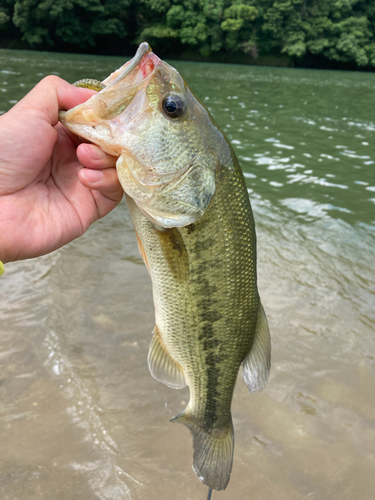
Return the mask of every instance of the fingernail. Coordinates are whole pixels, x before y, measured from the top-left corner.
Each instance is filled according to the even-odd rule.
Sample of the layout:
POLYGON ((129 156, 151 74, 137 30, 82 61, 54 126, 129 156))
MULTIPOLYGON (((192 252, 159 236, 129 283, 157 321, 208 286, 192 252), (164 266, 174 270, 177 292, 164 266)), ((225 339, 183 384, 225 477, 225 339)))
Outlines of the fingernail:
POLYGON ((99 148, 95 146, 89 146, 89 153, 92 159, 95 160, 103 160, 106 156, 106 154, 99 148))
POLYGON ((94 183, 99 182, 103 177, 103 173, 99 170, 95 170, 85 168, 81 170, 81 174, 83 178, 87 181, 91 183, 94 183))

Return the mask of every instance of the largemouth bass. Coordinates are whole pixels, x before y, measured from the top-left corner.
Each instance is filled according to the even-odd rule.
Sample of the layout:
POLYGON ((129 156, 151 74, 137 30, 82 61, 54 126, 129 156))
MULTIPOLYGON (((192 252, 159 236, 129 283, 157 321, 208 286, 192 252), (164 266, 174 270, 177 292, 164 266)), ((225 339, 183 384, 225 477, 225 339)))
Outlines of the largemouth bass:
POLYGON ((226 488, 231 474, 234 444, 231 403, 239 367, 243 364, 243 375, 250 392, 260 391, 267 382, 270 368, 270 338, 266 317, 258 294, 256 266, 256 239, 253 215, 243 175, 233 149, 205 107, 194 95, 177 71, 154 54, 147 43, 142 43, 133 59, 111 75, 98 86, 103 89, 83 104, 60 114, 61 122, 74 133, 98 145, 109 154, 118 156, 117 172, 125 193, 141 254, 151 276, 156 320, 148 357, 149 368, 154 378, 176 389, 189 386, 190 400, 185 410, 172 420, 184 424, 192 432, 194 449, 193 468, 200 480, 211 488, 221 490, 226 488))

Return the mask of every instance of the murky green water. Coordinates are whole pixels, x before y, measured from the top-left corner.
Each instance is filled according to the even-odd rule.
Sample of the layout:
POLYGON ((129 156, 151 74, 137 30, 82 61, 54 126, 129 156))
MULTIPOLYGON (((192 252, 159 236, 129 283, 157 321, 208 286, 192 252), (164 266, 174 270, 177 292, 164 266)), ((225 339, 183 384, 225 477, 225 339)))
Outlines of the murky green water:
MULTIPOLYGON (((269 320, 273 342, 273 365, 270 380, 264 392, 251 396, 240 378, 234 395, 233 412, 236 442, 233 474, 226 492, 214 493, 213 499, 280 500, 372 500, 375 489, 375 334, 375 186, 374 119, 375 75, 369 74, 236 66, 179 62, 175 64, 198 96, 205 102, 234 145, 245 174, 257 222, 260 290, 269 320)), ((149 277, 139 255, 127 208, 124 204, 94 226, 80 239, 45 258, 9 264, 0 283, 0 494, 2 500, 66 499, 145 500, 206 499, 206 491, 192 471, 192 445, 189 431, 168 421, 186 405, 188 390, 175 391, 155 381, 149 373, 146 360, 154 317, 149 277)), ((103 78, 125 61, 119 58, 27 52, 0 51, 0 111, 6 111, 44 76, 52 72, 70 81, 85 77, 103 78)))

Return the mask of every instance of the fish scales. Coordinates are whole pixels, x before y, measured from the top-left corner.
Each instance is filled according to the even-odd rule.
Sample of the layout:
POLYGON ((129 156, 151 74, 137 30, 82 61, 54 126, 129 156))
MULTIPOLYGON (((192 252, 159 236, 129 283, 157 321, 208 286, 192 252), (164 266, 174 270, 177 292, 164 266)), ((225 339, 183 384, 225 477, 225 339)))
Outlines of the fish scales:
POLYGON ((257 289, 255 224, 243 175, 233 150, 205 107, 197 100, 176 70, 155 56, 147 44, 141 44, 135 57, 101 83, 105 88, 87 102, 61 115, 61 121, 72 131, 97 144, 105 151, 118 156, 117 171, 125 192, 140 251, 151 276, 155 309, 155 326, 148 356, 149 367, 153 377, 175 389, 189 385, 190 399, 186 409, 172 420, 186 425, 192 433, 194 452, 193 468, 202 482, 218 490, 226 489, 231 474, 234 443, 231 403, 239 369, 243 364, 243 375, 250 392, 261 390, 267 382, 270 366, 270 340, 267 322, 257 289))
POLYGON ((249 352, 253 341, 259 301, 255 268, 256 250, 254 223, 242 175, 236 161, 232 169, 221 165, 215 194, 204 216, 193 225, 171 230, 159 231, 143 214, 132 201, 128 201, 134 226, 142 242, 152 279, 157 329, 171 357, 182 367, 190 393, 188 412, 207 429, 219 429, 231 427, 230 405, 239 367, 249 352), (166 254, 163 239, 172 237, 177 230, 185 250, 176 249, 174 255, 166 254), (186 259, 189 273, 187 278, 180 280, 179 265, 183 269, 180 276, 185 276, 186 259), (177 259, 171 267, 168 259, 177 259), (229 371, 225 369, 229 365, 234 369, 229 371))

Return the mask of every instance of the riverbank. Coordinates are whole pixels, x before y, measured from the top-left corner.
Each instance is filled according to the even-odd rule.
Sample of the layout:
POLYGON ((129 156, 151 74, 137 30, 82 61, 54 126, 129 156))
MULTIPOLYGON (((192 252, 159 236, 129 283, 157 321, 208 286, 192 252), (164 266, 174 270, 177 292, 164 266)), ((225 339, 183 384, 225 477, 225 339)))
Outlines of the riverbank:
MULTIPOLYGON (((293 58, 288 56, 277 54, 264 54, 258 55, 255 59, 251 54, 239 53, 228 54, 222 51, 216 53, 212 53, 206 57, 201 54, 198 50, 186 50, 181 52, 177 52, 172 50, 155 50, 155 51, 162 59, 170 59, 184 61, 248 65, 293 68, 326 69, 353 71, 375 72, 375 67, 359 67, 353 62, 348 62, 332 61, 320 56, 314 56, 308 55, 302 58, 293 58)), ((49 47, 45 47, 38 49, 44 52, 57 53, 98 55, 121 56, 128 58, 133 57, 137 45, 124 43, 123 47, 120 51, 117 44, 113 51, 109 46, 79 48, 67 45, 53 48, 49 47)), ((35 51, 27 42, 20 39, 14 39, 6 38, 0 41, 0 49, 22 50, 35 51)))

